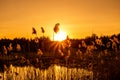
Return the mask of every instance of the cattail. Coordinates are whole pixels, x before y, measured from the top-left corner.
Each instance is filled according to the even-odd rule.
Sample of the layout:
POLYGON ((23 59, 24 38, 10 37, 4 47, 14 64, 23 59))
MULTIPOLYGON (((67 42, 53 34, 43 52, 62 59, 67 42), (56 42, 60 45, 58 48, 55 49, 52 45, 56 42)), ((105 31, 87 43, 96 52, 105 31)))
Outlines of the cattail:
POLYGON ((95 42, 93 41, 91 41, 93 46, 94 44, 95 46, 95 42))
POLYGON ((20 61, 22 64, 26 62, 26 59, 23 55, 21 58, 21 61, 20 61))
POLYGON ((87 45, 87 50, 90 51, 94 50, 95 49, 93 45, 89 45, 88 47, 87 45))
POLYGON ((7 54, 7 50, 6 46, 3 46, 3 52, 6 56, 7 54))
POLYGON ((67 52, 66 59, 68 59, 69 58, 71 53, 69 49, 67 52))
POLYGON ((12 43, 10 43, 8 49, 8 51, 12 51, 13 50, 12 43))
POLYGON ((59 51, 60 56, 64 56, 64 54, 59 48, 58 53, 59 51))
POLYGON ((38 48, 37 53, 37 55, 41 55, 39 56, 43 55, 43 53, 40 48, 39 50, 38 48))
POLYGON ((65 40, 62 44, 61 42, 63 49, 66 48, 70 48, 71 46, 71 41, 69 40, 65 40))
POLYGON ((114 40, 112 39, 109 40, 112 42, 114 42, 114 40))
POLYGON ((112 49, 116 51, 117 53, 117 45, 114 41, 112 44, 112 49))
POLYGON ((83 54, 81 50, 79 48, 76 53, 80 58, 81 60, 83 58, 83 54))
POLYGON ((56 25, 55 23, 54 32, 57 33, 58 33, 59 29, 59 25, 60 25, 58 22, 56 25))
POLYGON ((65 56, 66 66, 68 62, 68 58, 69 58, 71 53, 69 49, 67 52, 67 55, 65 56))
POLYGON ((87 46, 85 42, 85 41, 82 40, 82 47, 85 47, 86 49, 87 46))
POLYGON ((96 39, 95 42, 96 40, 96 44, 102 46, 103 44, 101 39, 96 39))
POLYGON ((36 30, 33 26, 32 30, 33 30, 32 34, 37 34, 36 30))
POLYGON ((39 61, 39 59, 37 58, 35 58, 35 62, 38 63, 39 61))
POLYGON ((41 27, 41 30, 43 34, 43 38, 44 36, 45 31, 43 27, 41 27))
POLYGON ((119 43, 119 42, 118 38, 114 37, 113 36, 113 41, 117 43, 119 43))
POLYGON ((87 46, 87 48, 86 52, 89 56, 93 56, 92 53, 93 55, 92 51, 96 49, 95 48, 94 45, 91 45, 87 46))
POLYGON ((45 33, 45 31, 43 27, 41 27, 42 34, 43 33, 45 33))
POLYGON ((54 33, 57 33, 59 32, 59 25, 61 24, 58 23, 54 25, 56 26, 53 28, 53 32, 54 30, 53 35, 53 41, 54 39, 54 33))
POLYGON ((17 51, 21 51, 21 48, 20 44, 17 44, 16 49, 17 51))

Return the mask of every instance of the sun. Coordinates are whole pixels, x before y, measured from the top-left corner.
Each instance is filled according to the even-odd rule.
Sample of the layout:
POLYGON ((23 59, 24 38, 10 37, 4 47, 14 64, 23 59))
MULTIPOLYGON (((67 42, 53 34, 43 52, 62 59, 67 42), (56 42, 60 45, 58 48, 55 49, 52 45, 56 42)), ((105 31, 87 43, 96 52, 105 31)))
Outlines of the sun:
POLYGON ((65 32, 61 31, 56 34, 54 34, 54 41, 62 41, 66 39, 67 35, 66 36, 65 32))

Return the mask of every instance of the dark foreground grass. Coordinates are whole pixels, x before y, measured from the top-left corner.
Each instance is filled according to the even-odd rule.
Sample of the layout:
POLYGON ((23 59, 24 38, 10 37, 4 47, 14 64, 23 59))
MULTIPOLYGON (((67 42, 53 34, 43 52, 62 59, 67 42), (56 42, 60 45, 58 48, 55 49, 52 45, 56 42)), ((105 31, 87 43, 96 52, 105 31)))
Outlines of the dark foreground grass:
POLYGON ((97 51, 96 51, 91 55, 87 55, 85 54, 82 59, 77 56, 70 56, 67 61, 65 58, 65 56, 60 56, 54 55, 56 54, 50 55, 53 53, 48 53, 47 51, 44 55, 40 56, 35 53, 24 53, 26 54, 20 53, 12 53, 9 55, 0 55, 0 71, 2 72, 8 69, 11 64, 14 66, 23 66, 21 67, 28 66, 33 66, 37 68, 44 69, 42 70, 49 68, 52 64, 56 64, 61 66, 77 68, 83 68, 88 70, 92 70, 94 74, 93 76, 94 78, 92 79, 97 80, 118 80, 120 79, 119 74, 120 76, 120 51, 116 52, 111 51, 111 52, 108 53, 110 54, 101 54, 101 52, 97 51), (48 55, 45 54, 50 54, 48 55))

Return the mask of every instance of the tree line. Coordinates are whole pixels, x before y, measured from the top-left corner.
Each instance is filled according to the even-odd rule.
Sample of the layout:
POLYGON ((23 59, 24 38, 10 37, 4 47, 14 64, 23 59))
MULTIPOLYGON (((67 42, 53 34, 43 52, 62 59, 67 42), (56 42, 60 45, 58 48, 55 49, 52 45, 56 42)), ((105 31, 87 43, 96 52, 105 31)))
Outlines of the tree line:
MULTIPOLYGON (((29 52, 37 52, 38 49, 40 49, 44 52, 50 51, 49 48, 49 47, 51 44, 56 42, 57 41, 52 41, 47 37, 39 37, 41 38, 36 37, 35 39, 29 39, 31 40, 24 38, 16 38, 12 40, 10 39, 1 39, 0 42, 0 53, 3 53, 3 49, 5 49, 9 52, 7 53, 12 52, 20 52, 24 53, 29 52)), ((120 34, 116 34, 118 35, 106 36, 102 36, 100 37, 93 35, 90 37, 88 37, 84 39, 70 39, 68 40, 72 43, 71 44, 70 48, 75 49, 79 49, 83 52, 85 52, 89 46, 90 48, 91 44, 92 46, 96 47, 96 50, 103 50, 108 49, 112 51, 113 50, 119 50, 120 48, 120 34)))

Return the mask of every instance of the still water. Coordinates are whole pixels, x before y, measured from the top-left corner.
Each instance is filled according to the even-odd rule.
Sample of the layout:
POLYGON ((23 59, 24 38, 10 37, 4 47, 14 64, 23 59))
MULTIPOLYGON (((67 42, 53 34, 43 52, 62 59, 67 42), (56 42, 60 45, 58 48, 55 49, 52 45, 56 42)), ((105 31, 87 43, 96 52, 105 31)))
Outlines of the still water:
POLYGON ((0 73, 0 80, 93 80, 93 73, 92 71, 84 70, 86 69, 74 68, 69 68, 62 66, 55 65, 51 65, 48 69, 43 70, 43 69, 36 68, 31 66, 19 67, 17 67, 10 65, 9 69, 6 71, 3 72, 5 73, 0 73))

